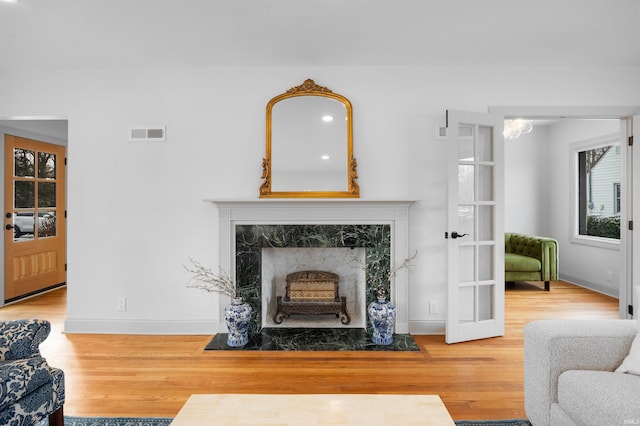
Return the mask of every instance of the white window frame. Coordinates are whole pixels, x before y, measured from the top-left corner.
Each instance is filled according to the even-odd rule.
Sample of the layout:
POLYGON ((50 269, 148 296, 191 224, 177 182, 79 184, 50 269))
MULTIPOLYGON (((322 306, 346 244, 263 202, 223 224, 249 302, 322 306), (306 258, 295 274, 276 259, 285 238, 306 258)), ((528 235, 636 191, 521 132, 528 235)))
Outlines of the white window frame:
MULTIPOLYGON (((571 163, 570 174, 572 181, 571 188, 572 194, 571 201, 572 201, 570 222, 571 236, 570 241, 575 244, 579 244, 583 245, 620 251, 620 240, 616 239, 583 235, 579 235, 579 224, 578 215, 579 197, 578 154, 579 152, 610 145, 615 145, 620 146, 621 142, 621 136, 619 132, 593 138, 574 143, 570 145, 570 153, 571 163)), ((622 172, 622 163, 621 165, 621 174, 622 172)))

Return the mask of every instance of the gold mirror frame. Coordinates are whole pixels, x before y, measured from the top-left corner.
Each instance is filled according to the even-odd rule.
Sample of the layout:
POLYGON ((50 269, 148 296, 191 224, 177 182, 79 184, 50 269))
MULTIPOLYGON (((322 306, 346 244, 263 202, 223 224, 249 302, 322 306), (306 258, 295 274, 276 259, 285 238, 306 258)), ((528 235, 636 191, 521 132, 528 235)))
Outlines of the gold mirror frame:
POLYGON ((262 176, 263 182, 260 187, 260 198, 359 198, 359 186, 357 182, 357 163, 353 155, 353 146, 352 107, 350 101, 342 95, 334 93, 329 89, 318 85, 311 79, 306 79, 302 85, 293 87, 286 92, 271 99, 267 105, 266 112, 266 154, 262 162, 262 176), (345 165, 347 169, 347 191, 272 191, 272 111, 275 104, 283 100, 301 96, 316 96, 334 99, 342 103, 346 109, 347 125, 346 141, 347 145, 347 156, 345 165))

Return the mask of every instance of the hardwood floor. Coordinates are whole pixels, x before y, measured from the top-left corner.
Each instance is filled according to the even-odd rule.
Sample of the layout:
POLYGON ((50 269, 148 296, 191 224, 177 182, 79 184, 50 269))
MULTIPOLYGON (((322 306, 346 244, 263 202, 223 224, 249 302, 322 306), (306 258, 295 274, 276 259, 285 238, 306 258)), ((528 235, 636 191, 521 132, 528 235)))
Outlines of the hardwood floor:
POLYGON ((66 312, 66 288, 0 308, 0 320, 36 317, 51 320, 53 332, 40 348, 50 364, 65 370, 66 394, 65 414, 76 416, 133 416, 174 417, 191 394, 198 393, 356 393, 439 394, 454 419, 489 419, 524 418, 523 397, 523 326, 531 320, 557 318, 618 318, 618 300, 563 282, 552 282, 551 292, 543 292, 539 284, 518 283, 506 291, 506 336, 498 338, 448 345, 444 341, 444 336, 413 336, 421 348, 421 352, 298 352, 202 351, 212 336, 88 335, 62 333, 66 312))

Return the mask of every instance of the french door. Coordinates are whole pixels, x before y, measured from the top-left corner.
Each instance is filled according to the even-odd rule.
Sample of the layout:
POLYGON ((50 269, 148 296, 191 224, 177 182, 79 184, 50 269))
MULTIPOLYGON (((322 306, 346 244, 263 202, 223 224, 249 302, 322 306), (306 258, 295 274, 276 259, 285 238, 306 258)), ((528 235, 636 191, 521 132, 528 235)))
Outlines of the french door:
POLYGON ((446 334, 446 343, 452 343, 504 335, 504 157, 503 116, 499 115, 453 111, 447 111, 448 189, 448 228, 445 234, 448 246, 448 292, 446 334))
POLYGON ((5 134, 5 157, 4 164, 5 176, 4 225, 5 271, 4 300, 10 301, 66 282, 65 162, 65 147, 5 134))

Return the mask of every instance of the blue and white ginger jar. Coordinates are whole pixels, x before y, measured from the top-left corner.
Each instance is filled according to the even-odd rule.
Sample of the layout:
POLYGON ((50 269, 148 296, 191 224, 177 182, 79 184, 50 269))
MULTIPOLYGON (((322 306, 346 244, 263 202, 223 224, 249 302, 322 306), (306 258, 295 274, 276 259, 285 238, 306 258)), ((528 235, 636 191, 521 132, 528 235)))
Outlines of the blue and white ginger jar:
POLYGON ((241 347, 248 343, 248 334, 249 322, 251 318, 252 308, 248 303, 244 302, 241 297, 234 297, 232 303, 225 308, 224 313, 224 317, 228 330, 227 345, 233 347, 241 347))
POLYGON ((396 307, 391 303, 387 301, 385 297, 379 296, 376 301, 369 304, 367 312, 368 311, 369 318, 373 328, 372 340, 374 344, 383 345, 390 345, 393 340, 393 334, 396 312, 396 307))

